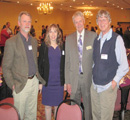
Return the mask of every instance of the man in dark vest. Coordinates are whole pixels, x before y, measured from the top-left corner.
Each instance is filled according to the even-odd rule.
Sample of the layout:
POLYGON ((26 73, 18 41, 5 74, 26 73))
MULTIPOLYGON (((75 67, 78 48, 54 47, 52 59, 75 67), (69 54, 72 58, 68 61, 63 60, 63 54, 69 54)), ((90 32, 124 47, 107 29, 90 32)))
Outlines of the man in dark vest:
POLYGON ((104 10, 100 10, 97 15, 96 21, 98 25, 101 32, 97 38, 95 39, 93 47, 93 59, 94 63, 93 68, 93 79, 91 89, 91 94, 92 110, 92 114, 93 120, 112 120, 113 116, 114 108, 117 95, 117 89, 119 85, 119 83, 121 79, 129 70, 126 54, 126 51, 124 45, 123 40, 121 36, 112 31, 110 23, 111 23, 111 18, 109 12, 104 10))

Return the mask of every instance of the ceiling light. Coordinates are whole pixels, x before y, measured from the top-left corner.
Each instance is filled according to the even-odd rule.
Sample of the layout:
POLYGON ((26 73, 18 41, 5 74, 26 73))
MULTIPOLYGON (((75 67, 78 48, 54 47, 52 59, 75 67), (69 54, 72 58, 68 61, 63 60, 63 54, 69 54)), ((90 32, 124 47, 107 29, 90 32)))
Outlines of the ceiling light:
POLYGON ((91 11, 84 11, 83 13, 85 18, 88 18, 94 15, 93 14, 91 11))
POLYGON ((53 10, 53 6, 52 8, 51 3, 45 3, 47 2, 43 3, 40 3, 39 7, 37 7, 38 12, 39 14, 43 14, 48 15, 46 14, 51 14, 53 10))

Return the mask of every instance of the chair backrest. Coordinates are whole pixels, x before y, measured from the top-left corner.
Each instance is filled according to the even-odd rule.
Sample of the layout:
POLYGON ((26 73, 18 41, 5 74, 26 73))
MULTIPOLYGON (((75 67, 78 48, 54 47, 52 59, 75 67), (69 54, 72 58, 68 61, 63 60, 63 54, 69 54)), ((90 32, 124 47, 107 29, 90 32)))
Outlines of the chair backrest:
POLYGON ((11 97, 7 97, 9 98, 6 98, 0 101, 0 105, 2 103, 9 103, 13 105, 14 105, 14 99, 11 97))
POLYGON ((0 106, 0 119, 3 120, 20 120, 20 117, 18 112, 14 105, 13 105, 9 103, 1 103, 0 106))
POLYGON ((130 89, 129 91, 128 100, 126 108, 126 110, 130 110, 130 89))
POLYGON ((77 102, 71 99, 66 99, 68 100, 63 100, 65 101, 61 102, 57 109, 56 116, 55 120, 82 120, 83 118, 83 112, 81 106, 79 106, 77 102), (73 101, 74 105, 68 104, 71 102, 72 103, 73 101))
POLYGON ((114 111, 120 111, 121 109, 121 90, 119 88, 117 91, 117 98, 116 99, 114 111))

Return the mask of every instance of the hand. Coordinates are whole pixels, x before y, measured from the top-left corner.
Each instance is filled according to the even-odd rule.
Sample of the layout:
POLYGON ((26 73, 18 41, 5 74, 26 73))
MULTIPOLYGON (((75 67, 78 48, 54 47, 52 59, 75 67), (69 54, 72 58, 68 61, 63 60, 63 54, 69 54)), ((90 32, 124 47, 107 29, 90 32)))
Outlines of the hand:
POLYGON ((67 89, 67 85, 65 83, 64 85, 64 91, 68 90, 67 89))
POLYGON ((114 89, 117 85, 117 84, 113 79, 112 84, 112 88, 114 89))
POLYGON ((14 84, 12 87, 12 90, 16 89, 15 88, 14 84))
POLYGON ((43 85, 41 84, 39 84, 39 93, 41 94, 42 93, 42 89, 43 85))
POLYGON ((69 84, 67 84, 67 90, 70 95, 71 95, 71 85, 69 84))

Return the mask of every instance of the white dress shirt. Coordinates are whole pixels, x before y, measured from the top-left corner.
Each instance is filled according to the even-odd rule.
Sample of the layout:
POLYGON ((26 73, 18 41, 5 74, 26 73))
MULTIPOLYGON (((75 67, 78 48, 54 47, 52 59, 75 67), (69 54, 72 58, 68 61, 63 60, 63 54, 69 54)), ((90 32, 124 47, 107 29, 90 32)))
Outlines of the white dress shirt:
MULTIPOLYGON (((80 37, 81 34, 82 38, 81 36, 82 43, 82 56, 83 54, 83 47, 84 43, 83 45, 84 41, 84 36, 85 30, 84 28, 80 34, 77 30, 77 44, 78 46, 78 41, 80 37)), ((83 68, 81 64, 81 70, 83 73, 83 68)), ((82 62, 81 63, 82 65, 82 62)))

